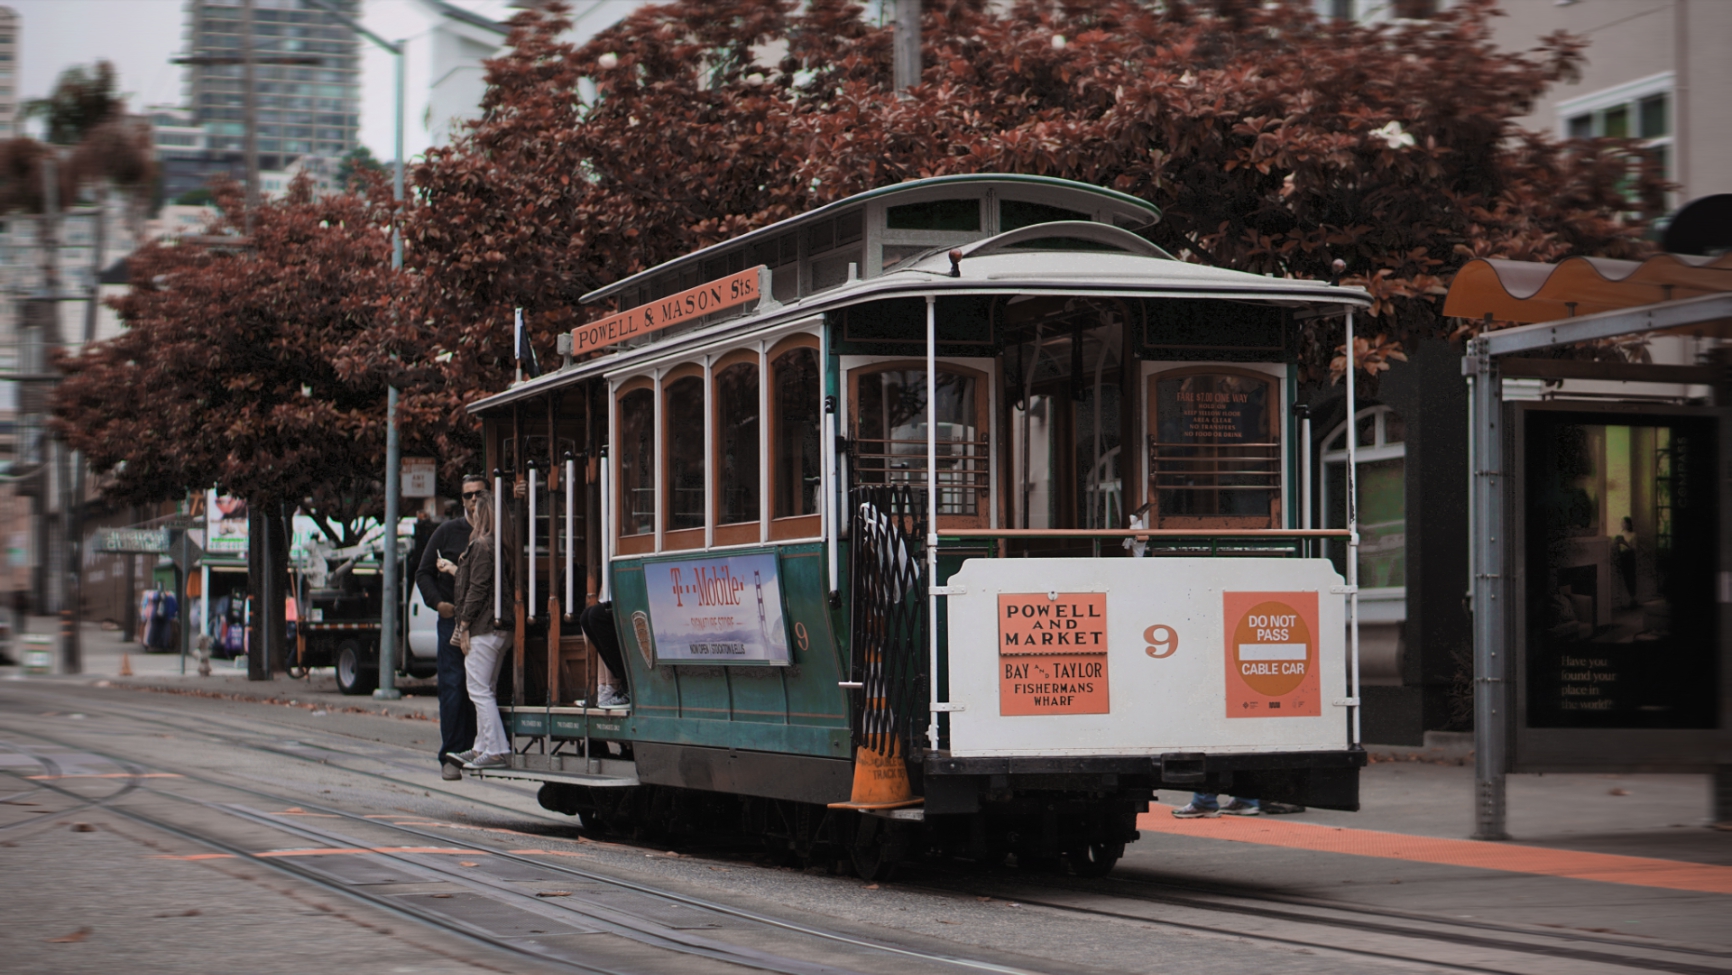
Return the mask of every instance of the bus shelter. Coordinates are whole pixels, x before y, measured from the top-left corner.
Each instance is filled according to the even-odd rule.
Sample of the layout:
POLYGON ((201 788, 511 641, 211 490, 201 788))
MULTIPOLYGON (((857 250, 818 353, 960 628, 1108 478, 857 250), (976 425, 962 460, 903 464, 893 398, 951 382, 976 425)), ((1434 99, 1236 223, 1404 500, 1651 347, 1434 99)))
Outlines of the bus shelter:
POLYGON ((1573 258, 1556 265, 1489 260, 1471 262, 1453 282, 1443 310, 1448 316, 1525 324, 1483 332, 1469 343, 1462 369, 1469 385, 1470 512, 1476 755, 1476 838, 1506 839, 1504 783, 1507 772, 1686 772, 1715 774, 1715 817, 1732 820, 1732 614, 1732 521, 1726 503, 1732 476, 1732 357, 1724 340, 1732 335, 1732 255, 1715 258, 1665 254, 1640 262, 1573 258))

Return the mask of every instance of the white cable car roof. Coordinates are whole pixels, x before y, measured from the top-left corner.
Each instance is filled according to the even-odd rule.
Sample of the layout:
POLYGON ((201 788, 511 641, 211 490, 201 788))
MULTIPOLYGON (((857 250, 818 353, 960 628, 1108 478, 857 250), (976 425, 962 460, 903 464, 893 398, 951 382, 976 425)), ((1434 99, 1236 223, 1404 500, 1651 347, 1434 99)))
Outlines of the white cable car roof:
POLYGON ((958 248, 963 253, 953 276, 948 250, 939 249, 871 279, 857 279, 785 304, 764 297, 756 310, 662 338, 650 344, 575 363, 470 404, 470 413, 485 412, 586 378, 642 368, 661 360, 688 358, 712 344, 731 343, 839 309, 891 297, 1052 293, 1128 297, 1211 298, 1309 308, 1324 316, 1370 305, 1370 297, 1362 288, 1337 286, 1313 280, 1273 277, 1179 261, 1132 233, 1099 223, 1057 222, 1026 227, 958 248), (1044 249, 1038 243, 1080 238, 1092 243, 1124 246, 1124 251, 1044 249))

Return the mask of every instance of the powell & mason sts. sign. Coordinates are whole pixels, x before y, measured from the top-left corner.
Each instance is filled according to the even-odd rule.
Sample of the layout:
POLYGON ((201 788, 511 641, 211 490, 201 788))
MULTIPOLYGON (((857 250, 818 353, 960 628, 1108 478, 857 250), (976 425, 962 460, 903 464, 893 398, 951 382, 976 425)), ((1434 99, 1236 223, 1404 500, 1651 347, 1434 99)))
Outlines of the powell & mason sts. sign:
POLYGON ((615 314, 572 330, 572 355, 579 355, 718 312, 758 300, 763 293, 764 266, 757 266, 615 314))

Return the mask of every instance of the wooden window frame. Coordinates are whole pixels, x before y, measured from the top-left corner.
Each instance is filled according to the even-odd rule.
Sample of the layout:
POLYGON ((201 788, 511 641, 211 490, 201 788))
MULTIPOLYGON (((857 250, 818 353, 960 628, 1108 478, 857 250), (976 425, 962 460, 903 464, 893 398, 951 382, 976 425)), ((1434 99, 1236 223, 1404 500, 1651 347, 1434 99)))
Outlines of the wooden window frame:
MULTIPOLYGON (((609 459, 613 466, 612 487, 614 515, 612 527, 615 540, 613 555, 620 556, 647 554, 655 551, 658 532, 654 527, 650 532, 628 534, 624 533, 625 511, 625 486, 623 482, 623 440, 619 439, 609 459)), ((632 393, 646 390, 651 393, 652 412, 651 423, 654 430, 659 411, 657 383, 649 377, 639 376, 620 384, 614 392, 615 438, 623 438, 623 400, 632 393)), ((652 524, 659 524, 659 511, 652 516, 652 524)), ((659 471, 653 476, 660 477, 659 471)))
MULTIPOLYGON (((660 467, 658 484, 661 489, 662 509, 657 512, 657 522, 662 536, 661 551, 686 550, 705 547, 707 526, 710 522, 707 510, 704 524, 692 528, 676 529, 671 527, 673 486, 671 479, 673 474, 670 461, 671 447, 670 425, 672 421, 668 400, 671 387, 674 383, 689 379, 697 379, 701 398, 700 417, 711 410, 712 396, 705 379, 703 366, 695 363, 686 363, 674 367, 661 376, 659 383, 660 410, 658 420, 661 426, 661 448, 658 459, 660 467)), ((707 469, 704 473, 706 485, 711 475, 707 469)))
POLYGON ((721 518, 720 476, 722 447, 719 432, 712 447, 711 462, 715 476, 710 479, 717 489, 710 510, 710 522, 713 527, 714 546, 749 544, 760 541, 762 532, 762 501, 768 487, 763 483, 766 419, 762 410, 764 378, 759 352, 755 349, 738 349, 724 354, 713 363, 711 370, 710 414, 716 429, 720 430, 720 400, 714 391, 715 378, 723 371, 737 365, 749 365, 754 371, 759 387, 759 405, 758 426, 759 460, 755 474, 758 479, 759 511, 750 520, 722 523, 721 518))
MULTIPOLYGON (((767 458, 768 485, 761 485, 770 515, 768 538, 771 542, 822 537, 822 501, 819 511, 811 514, 775 517, 779 478, 774 476, 779 458, 774 453, 778 444, 780 417, 774 408, 765 411, 769 415, 761 418, 765 451, 761 456, 767 458)), ((819 338, 809 333, 800 333, 782 338, 765 353, 766 370, 760 377, 761 387, 772 406, 775 402, 777 373, 776 360, 791 350, 798 348, 810 348, 818 359, 820 381, 818 411, 822 424, 824 363, 819 338)))
MULTIPOLYGON (((936 363, 936 371, 966 374, 976 380, 976 407, 977 423, 987 443, 986 453, 980 470, 988 474, 988 484, 977 489, 976 515, 939 515, 936 520, 938 530, 988 528, 996 501, 991 496, 991 471, 994 449, 991 387, 992 379, 990 372, 975 367, 962 365, 940 358, 936 363)), ((858 441, 860 399, 858 382, 861 376, 892 370, 912 370, 925 373, 926 359, 903 358, 877 361, 856 365, 848 370, 847 377, 849 438, 851 443, 858 441)), ((857 477, 857 470, 850 475, 857 477)))
POLYGON ((1144 470, 1144 489, 1151 507, 1152 527, 1186 529, 1259 529, 1282 528, 1285 524, 1285 451, 1287 447, 1282 421, 1282 379, 1275 374, 1233 365, 1220 364, 1157 368, 1148 372, 1143 386, 1146 425, 1140 448, 1144 470), (1195 375, 1228 375, 1258 380, 1269 385, 1268 406, 1269 430, 1279 445, 1275 452, 1281 472, 1273 489, 1273 509, 1267 518, 1247 516, 1160 516, 1158 509, 1159 492, 1153 483, 1155 474, 1149 454, 1149 444, 1159 432, 1157 381, 1189 377, 1195 375))

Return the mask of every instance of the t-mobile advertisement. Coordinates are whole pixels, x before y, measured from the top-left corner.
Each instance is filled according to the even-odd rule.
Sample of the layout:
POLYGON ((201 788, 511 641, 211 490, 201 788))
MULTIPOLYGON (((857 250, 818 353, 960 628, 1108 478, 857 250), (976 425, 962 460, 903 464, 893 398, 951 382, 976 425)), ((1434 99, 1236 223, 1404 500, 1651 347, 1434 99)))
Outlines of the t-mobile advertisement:
POLYGON ((787 665, 790 661, 780 593, 776 556, 772 553, 654 561, 644 566, 657 663, 787 665))

